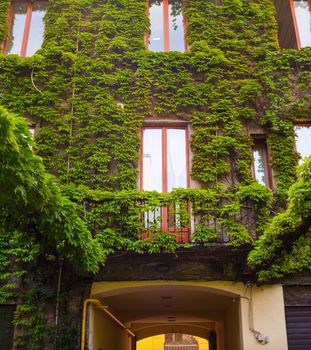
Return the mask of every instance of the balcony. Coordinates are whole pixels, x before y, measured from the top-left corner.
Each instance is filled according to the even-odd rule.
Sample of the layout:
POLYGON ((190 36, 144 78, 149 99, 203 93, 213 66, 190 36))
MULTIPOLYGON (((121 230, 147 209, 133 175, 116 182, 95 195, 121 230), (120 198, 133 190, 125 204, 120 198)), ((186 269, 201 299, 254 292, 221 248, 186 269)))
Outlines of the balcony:
POLYGON ((152 207, 144 201, 137 202, 141 212, 140 220, 142 229, 142 239, 150 238, 156 231, 168 232, 175 237, 177 243, 183 244, 190 243, 205 245, 206 244, 234 244, 236 240, 244 240, 246 244, 256 238, 256 211, 252 203, 245 202, 242 204, 233 204, 221 197, 215 197, 215 202, 206 202, 204 206, 196 201, 191 202, 190 200, 182 199, 175 200, 162 207, 152 207), (144 209, 148 206, 148 210, 144 209))
POLYGON ((168 193, 128 191, 112 192, 90 190, 83 187, 73 189, 69 187, 65 190, 69 196, 82 204, 89 227, 95 235, 100 233, 105 234, 106 239, 117 239, 117 237, 131 241, 144 240, 151 240, 162 232, 173 237, 177 243, 208 246, 213 245, 232 245, 237 246, 250 243, 260 234, 260 226, 271 214, 265 203, 269 203, 271 192, 268 188, 257 183, 249 186, 244 186, 242 191, 227 191, 220 193, 211 190, 191 189, 178 189, 168 193))

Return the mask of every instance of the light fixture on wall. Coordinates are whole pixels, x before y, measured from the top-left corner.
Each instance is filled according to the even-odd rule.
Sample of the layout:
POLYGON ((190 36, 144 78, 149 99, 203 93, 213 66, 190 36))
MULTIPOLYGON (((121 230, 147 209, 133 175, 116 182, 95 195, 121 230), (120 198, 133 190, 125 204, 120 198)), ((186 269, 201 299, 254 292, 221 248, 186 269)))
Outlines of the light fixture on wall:
POLYGON ((260 333, 259 332, 256 336, 257 341, 263 345, 267 344, 268 342, 269 344, 270 339, 269 337, 264 335, 260 333))

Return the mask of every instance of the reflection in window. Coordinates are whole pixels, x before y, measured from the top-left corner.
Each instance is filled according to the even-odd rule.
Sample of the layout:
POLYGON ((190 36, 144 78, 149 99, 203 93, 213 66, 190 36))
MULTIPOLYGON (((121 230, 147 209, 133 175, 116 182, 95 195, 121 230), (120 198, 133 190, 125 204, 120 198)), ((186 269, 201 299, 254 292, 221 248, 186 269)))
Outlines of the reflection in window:
POLYGON ((8 39, 4 46, 4 51, 8 54, 18 54, 24 57, 33 55, 41 46, 43 41, 44 27, 43 18, 45 14, 48 2, 46 1, 40 1, 33 4, 31 1, 14 1, 11 6, 9 25, 10 29, 8 39))
POLYGON ((149 50, 157 52, 162 51, 176 51, 183 52, 185 51, 184 28, 184 18, 182 12, 182 0, 149 0, 150 31, 148 37, 148 46, 149 50))
POLYGON ((298 42, 300 41, 300 45, 297 46, 302 47, 311 46, 311 10, 309 0, 294 0, 293 2, 294 12, 294 16, 295 16, 298 33, 299 38, 297 38, 298 42))
POLYGON ((162 129, 144 129, 143 134, 143 189, 150 191, 154 190, 162 193, 162 129))
POLYGON ((299 153, 301 157, 300 164, 304 158, 310 155, 311 155, 311 125, 305 125, 303 126, 295 126, 296 140, 296 148, 299 153))
POLYGON ((266 144, 264 140, 255 140, 253 148, 253 174, 255 178, 259 183, 264 185, 268 187, 271 187, 271 176, 269 167, 268 154, 267 148, 266 144))
MULTIPOLYGON (((169 192, 176 188, 188 188, 187 161, 187 134, 186 129, 182 128, 154 127, 156 128, 143 128, 142 150, 141 189, 150 191, 169 192)), ((186 228, 189 221, 188 215, 189 209, 187 201, 177 201, 164 207, 153 207, 144 212, 144 228, 175 232, 179 230, 180 234, 179 241, 184 242, 188 241, 188 228, 186 228)))
POLYGON ((143 131, 143 153, 142 176, 142 189, 147 190, 153 190, 161 192, 168 192, 175 188, 187 188, 186 136, 186 130, 181 128, 164 128, 145 128, 143 131))

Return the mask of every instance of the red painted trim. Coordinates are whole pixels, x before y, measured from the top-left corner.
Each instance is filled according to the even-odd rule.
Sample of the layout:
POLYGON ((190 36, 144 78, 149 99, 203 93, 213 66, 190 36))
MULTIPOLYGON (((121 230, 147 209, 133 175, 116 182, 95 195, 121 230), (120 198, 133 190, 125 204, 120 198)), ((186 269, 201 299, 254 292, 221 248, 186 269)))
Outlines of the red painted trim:
POLYGON ((186 41, 187 37, 187 20, 185 15, 184 14, 184 3, 183 1, 182 6, 183 19, 184 35, 184 51, 187 52, 189 48, 188 49, 187 39, 186 41))
POLYGON ((163 193, 167 193, 168 188, 167 181, 168 183, 167 172, 167 127, 162 127, 162 191, 163 193))
POLYGON ((170 51, 170 47, 169 30, 169 13, 168 0, 163 0, 163 25, 164 43, 164 52, 166 52, 170 51))
MULTIPOLYGON (((162 191, 163 193, 167 193, 168 187, 167 164, 167 127, 162 127, 162 191)), ((167 206, 163 207, 162 208, 162 231, 168 231, 168 210, 167 206)))
MULTIPOLYGON (((170 42, 169 21, 169 0, 162 0, 163 10, 163 41, 164 39, 163 47, 163 52, 167 52, 170 51, 170 42)), ((184 39, 184 48, 185 52, 188 51, 188 47, 186 39, 186 29, 187 23, 186 18, 183 14, 184 39)), ((147 31, 145 38, 146 43, 146 47, 149 48, 149 31, 147 31)), ((146 13, 149 19, 149 0, 147 0, 147 6, 146 13)), ((183 5, 182 7, 182 13, 183 11, 183 5)))
MULTIPOLYGON (((32 4, 30 1, 16 0, 15 1, 11 1, 10 6, 8 18, 8 31, 10 31, 11 30, 13 14, 13 10, 14 2, 24 3, 27 5, 26 12, 26 16, 24 28, 20 54, 21 57, 25 57, 26 55, 27 48, 30 29, 32 13, 32 4)), ((3 53, 7 53, 7 44, 8 44, 7 40, 5 40, 2 45, 2 51, 3 53)))
MULTIPOLYGON (((295 32, 297 43, 297 48, 300 49, 301 49, 301 41, 299 32, 297 19, 295 10, 294 5, 294 0, 290 0, 290 4, 293 20, 294 24, 295 32)), ((307 0, 309 5, 309 9, 311 13, 311 0, 307 0)))
POLYGON ((294 127, 297 126, 311 127, 311 123, 307 122, 300 122, 296 123, 295 121, 294 126, 294 127))
POLYGON ((27 48, 29 35, 31 22, 32 12, 32 4, 29 2, 27 2, 27 10, 25 24, 23 37, 22 41, 21 54, 20 52, 21 57, 25 57, 26 55, 27 48))
POLYGON ((301 49, 301 44, 299 32, 298 27, 297 19, 294 6, 294 0, 290 0, 290 4, 292 15, 293 20, 294 24, 296 40, 297 44, 297 48, 300 49, 301 49))
MULTIPOLYGON (((181 124, 176 125, 172 124, 167 126, 147 126, 143 127, 141 133, 140 164, 140 190, 143 190, 143 155, 144 133, 144 129, 156 129, 161 130, 162 148, 162 192, 167 194, 168 188, 167 158, 167 130, 172 129, 181 129, 185 131, 185 144, 186 166, 186 178, 187 188, 191 187, 190 186, 189 163, 189 131, 188 126, 180 125, 181 124)), ((181 231, 177 231, 173 229, 168 227, 168 207, 162 207, 162 231, 168 231, 176 235, 176 241, 180 243, 184 243, 189 242, 190 233, 190 229, 181 229, 181 231), (178 238, 176 233, 180 233, 181 232, 182 236, 178 238)), ((190 214, 190 205, 188 205, 189 209, 189 216, 190 214)), ((143 234, 143 238, 145 238, 144 233, 143 234)))

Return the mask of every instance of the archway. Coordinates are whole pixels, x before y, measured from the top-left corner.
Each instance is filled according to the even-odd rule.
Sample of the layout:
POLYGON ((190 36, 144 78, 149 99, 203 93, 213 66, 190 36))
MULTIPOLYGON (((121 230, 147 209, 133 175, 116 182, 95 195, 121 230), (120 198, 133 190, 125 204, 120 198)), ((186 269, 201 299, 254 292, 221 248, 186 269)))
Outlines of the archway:
POLYGON ((104 305, 135 334, 135 341, 125 334, 123 335, 113 327, 111 322, 103 312, 94 308, 89 326, 90 327, 89 348, 96 350, 109 348, 109 350, 126 350, 135 349, 136 342, 155 335, 164 334, 187 334, 208 340, 212 336, 216 338, 209 350, 225 350, 230 346, 230 350, 240 350, 239 296, 229 291, 203 286, 198 283, 166 282, 161 281, 157 283, 138 285, 132 282, 122 283, 107 282, 99 283, 92 289, 92 297, 98 299, 104 305), (115 338, 115 342, 111 342, 111 338, 115 338), (109 289, 109 284, 114 286, 109 289))
POLYGON ((137 342, 137 350, 209 350, 209 342, 205 339, 187 334, 177 333, 165 333, 167 334, 162 334, 155 336, 145 338, 137 342))

